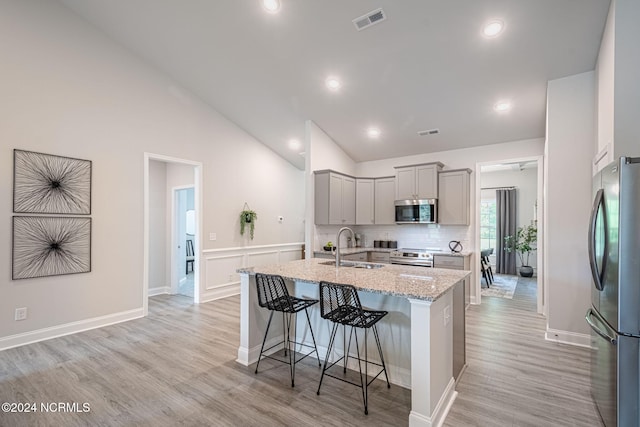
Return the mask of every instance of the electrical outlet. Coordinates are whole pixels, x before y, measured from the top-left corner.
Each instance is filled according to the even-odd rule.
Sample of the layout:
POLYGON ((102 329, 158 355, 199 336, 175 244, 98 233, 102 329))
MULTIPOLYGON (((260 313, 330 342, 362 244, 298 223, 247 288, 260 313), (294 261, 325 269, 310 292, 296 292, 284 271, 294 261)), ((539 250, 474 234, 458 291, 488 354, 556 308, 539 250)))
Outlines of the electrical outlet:
POLYGON ((21 308, 16 308, 15 311, 15 321, 19 321, 27 319, 27 308, 25 307, 21 308))
POLYGON ((216 241, 217 239, 217 233, 210 233, 209 236, 209 240, 212 241, 216 241))
POLYGON ((449 324, 451 316, 450 315, 450 306, 446 306, 444 309, 443 316, 444 326, 446 326, 449 324))

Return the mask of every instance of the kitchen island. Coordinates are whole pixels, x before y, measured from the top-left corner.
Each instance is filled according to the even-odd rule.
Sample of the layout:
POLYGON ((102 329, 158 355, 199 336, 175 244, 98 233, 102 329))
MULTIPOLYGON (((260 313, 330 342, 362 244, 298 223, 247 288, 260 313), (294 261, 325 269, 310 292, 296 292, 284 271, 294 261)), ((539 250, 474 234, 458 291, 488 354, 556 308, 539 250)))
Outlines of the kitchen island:
MULTIPOLYGON (((386 310, 390 314, 377 326, 391 383, 411 389, 411 412, 409 418, 409 426, 435 426, 442 422, 456 396, 453 374, 453 319, 454 289, 463 286, 463 281, 471 272, 385 264, 378 264, 379 268, 335 267, 335 263, 321 259, 309 259, 279 264, 240 269, 241 283, 241 330, 237 361, 246 366, 257 361, 269 312, 258 306, 254 273, 274 274, 282 276, 287 280, 291 295, 309 298, 319 298, 319 281, 326 281, 352 285, 358 289, 361 301, 366 308, 386 310)), ((320 317, 319 306, 315 305, 309 311, 321 359, 325 357, 331 324, 320 317)), ((299 317, 296 340, 311 343, 311 338, 304 317, 299 317)), ((277 343, 282 338, 282 322, 274 322, 272 336, 267 343, 277 343)), ((331 360, 341 357, 345 348, 337 346, 335 354, 330 356, 331 360)))

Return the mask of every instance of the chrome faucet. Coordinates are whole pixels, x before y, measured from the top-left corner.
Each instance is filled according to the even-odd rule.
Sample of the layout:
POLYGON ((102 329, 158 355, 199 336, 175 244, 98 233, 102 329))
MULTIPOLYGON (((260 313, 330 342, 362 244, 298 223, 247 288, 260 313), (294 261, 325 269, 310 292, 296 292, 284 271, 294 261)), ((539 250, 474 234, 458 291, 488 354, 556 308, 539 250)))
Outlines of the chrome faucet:
POLYGON ((351 228, 347 227, 342 227, 338 232, 336 238, 336 256, 335 254, 336 262, 336 267, 340 267, 340 241, 341 233, 346 230, 348 230, 351 234, 351 240, 355 242, 355 234, 353 230, 351 228))

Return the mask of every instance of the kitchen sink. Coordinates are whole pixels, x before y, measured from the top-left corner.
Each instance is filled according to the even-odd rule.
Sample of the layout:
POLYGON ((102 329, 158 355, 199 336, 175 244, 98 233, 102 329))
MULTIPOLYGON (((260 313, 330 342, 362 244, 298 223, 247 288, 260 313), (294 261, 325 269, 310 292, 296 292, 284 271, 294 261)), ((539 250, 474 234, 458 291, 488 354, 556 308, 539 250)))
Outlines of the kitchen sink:
MULTIPOLYGON (((340 267, 362 268, 363 269, 376 269, 384 267, 384 264, 381 264, 362 262, 344 261, 340 263, 340 267)), ((326 261, 319 264, 326 265, 331 265, 335 266, 335 261, 326 261)))

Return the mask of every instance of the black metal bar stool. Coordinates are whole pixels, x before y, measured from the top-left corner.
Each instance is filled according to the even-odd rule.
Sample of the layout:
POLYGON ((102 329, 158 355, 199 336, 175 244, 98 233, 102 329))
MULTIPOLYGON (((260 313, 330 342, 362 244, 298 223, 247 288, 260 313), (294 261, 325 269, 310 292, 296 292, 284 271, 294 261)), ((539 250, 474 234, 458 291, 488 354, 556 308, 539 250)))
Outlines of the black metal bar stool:
POLYGON ((294 388, 295 372, 295 365, 302 360, 315 352, 318 359, 318 365, 321 366, 315 339, 311 325, 307 308, 317 303, 318 299, 307 299, 290 296, 283 278, 277 275, 257 274, 256 275, 256 281, 259 305, 271 311, 268 322, 255 371, 257 375, 260 362, 263 356, 290 365, 291 385, 294 388), (284 334, 283 341, 277 343, 267 349, 264 349, 274 312, 282 312, 283 316, 283 324, 284 334), (313 342, 313 346, 295 341, 295 330, 296 328, 297 312, 304 310, 313 342), (282 360, 264 353, 280 345, 283 344, 285 358, 288 353, 288 360, 282 360), (295 351, 295 345, 304 346, 314 349, 296 360, 295 351), (291 329, 293 330, 294 341, 291 341, 291 329), (293 329, 292 326, 292 315, 296 315, 293 321, 293 329), (294 350, 290 349, 293 342, 294 350))
POLYGON ((384 372, 388 388, 390 387, 382 350, 376 325, 378 321, 389 313, 385 311, 376 311, 363 309, 356 290, 353 286, 320 281, 320 296, 321 316, 334 323, 330 336, 329 344, 317 392, 319 396, 324 375, 352 384, 361 388, 364 402, 364 412, 368 415, 368 387, 380 374, 384 372), (364 360, 360 356, 357 332, 355 338, 360 379, 359 384, 331 374, 326 371, 344 359, 344 373, 348 362, 351 339, 354 334, 354 328, 364 328, 364 360), (351 326, 351 331, 349 337, 349 343, 343 356, 327 366, 332 349, 335 343, 336 333, 340 324, 346 331, 346 326, 351 326), (372 362, 368 360, 367 341, 367 330, 372 328, 380 358, 381 363, 372 362), (368 364, 376 365, 383 368, 368 382, 368 364), (361 362, 364 362, 364 377, 363 375, 361 362))

